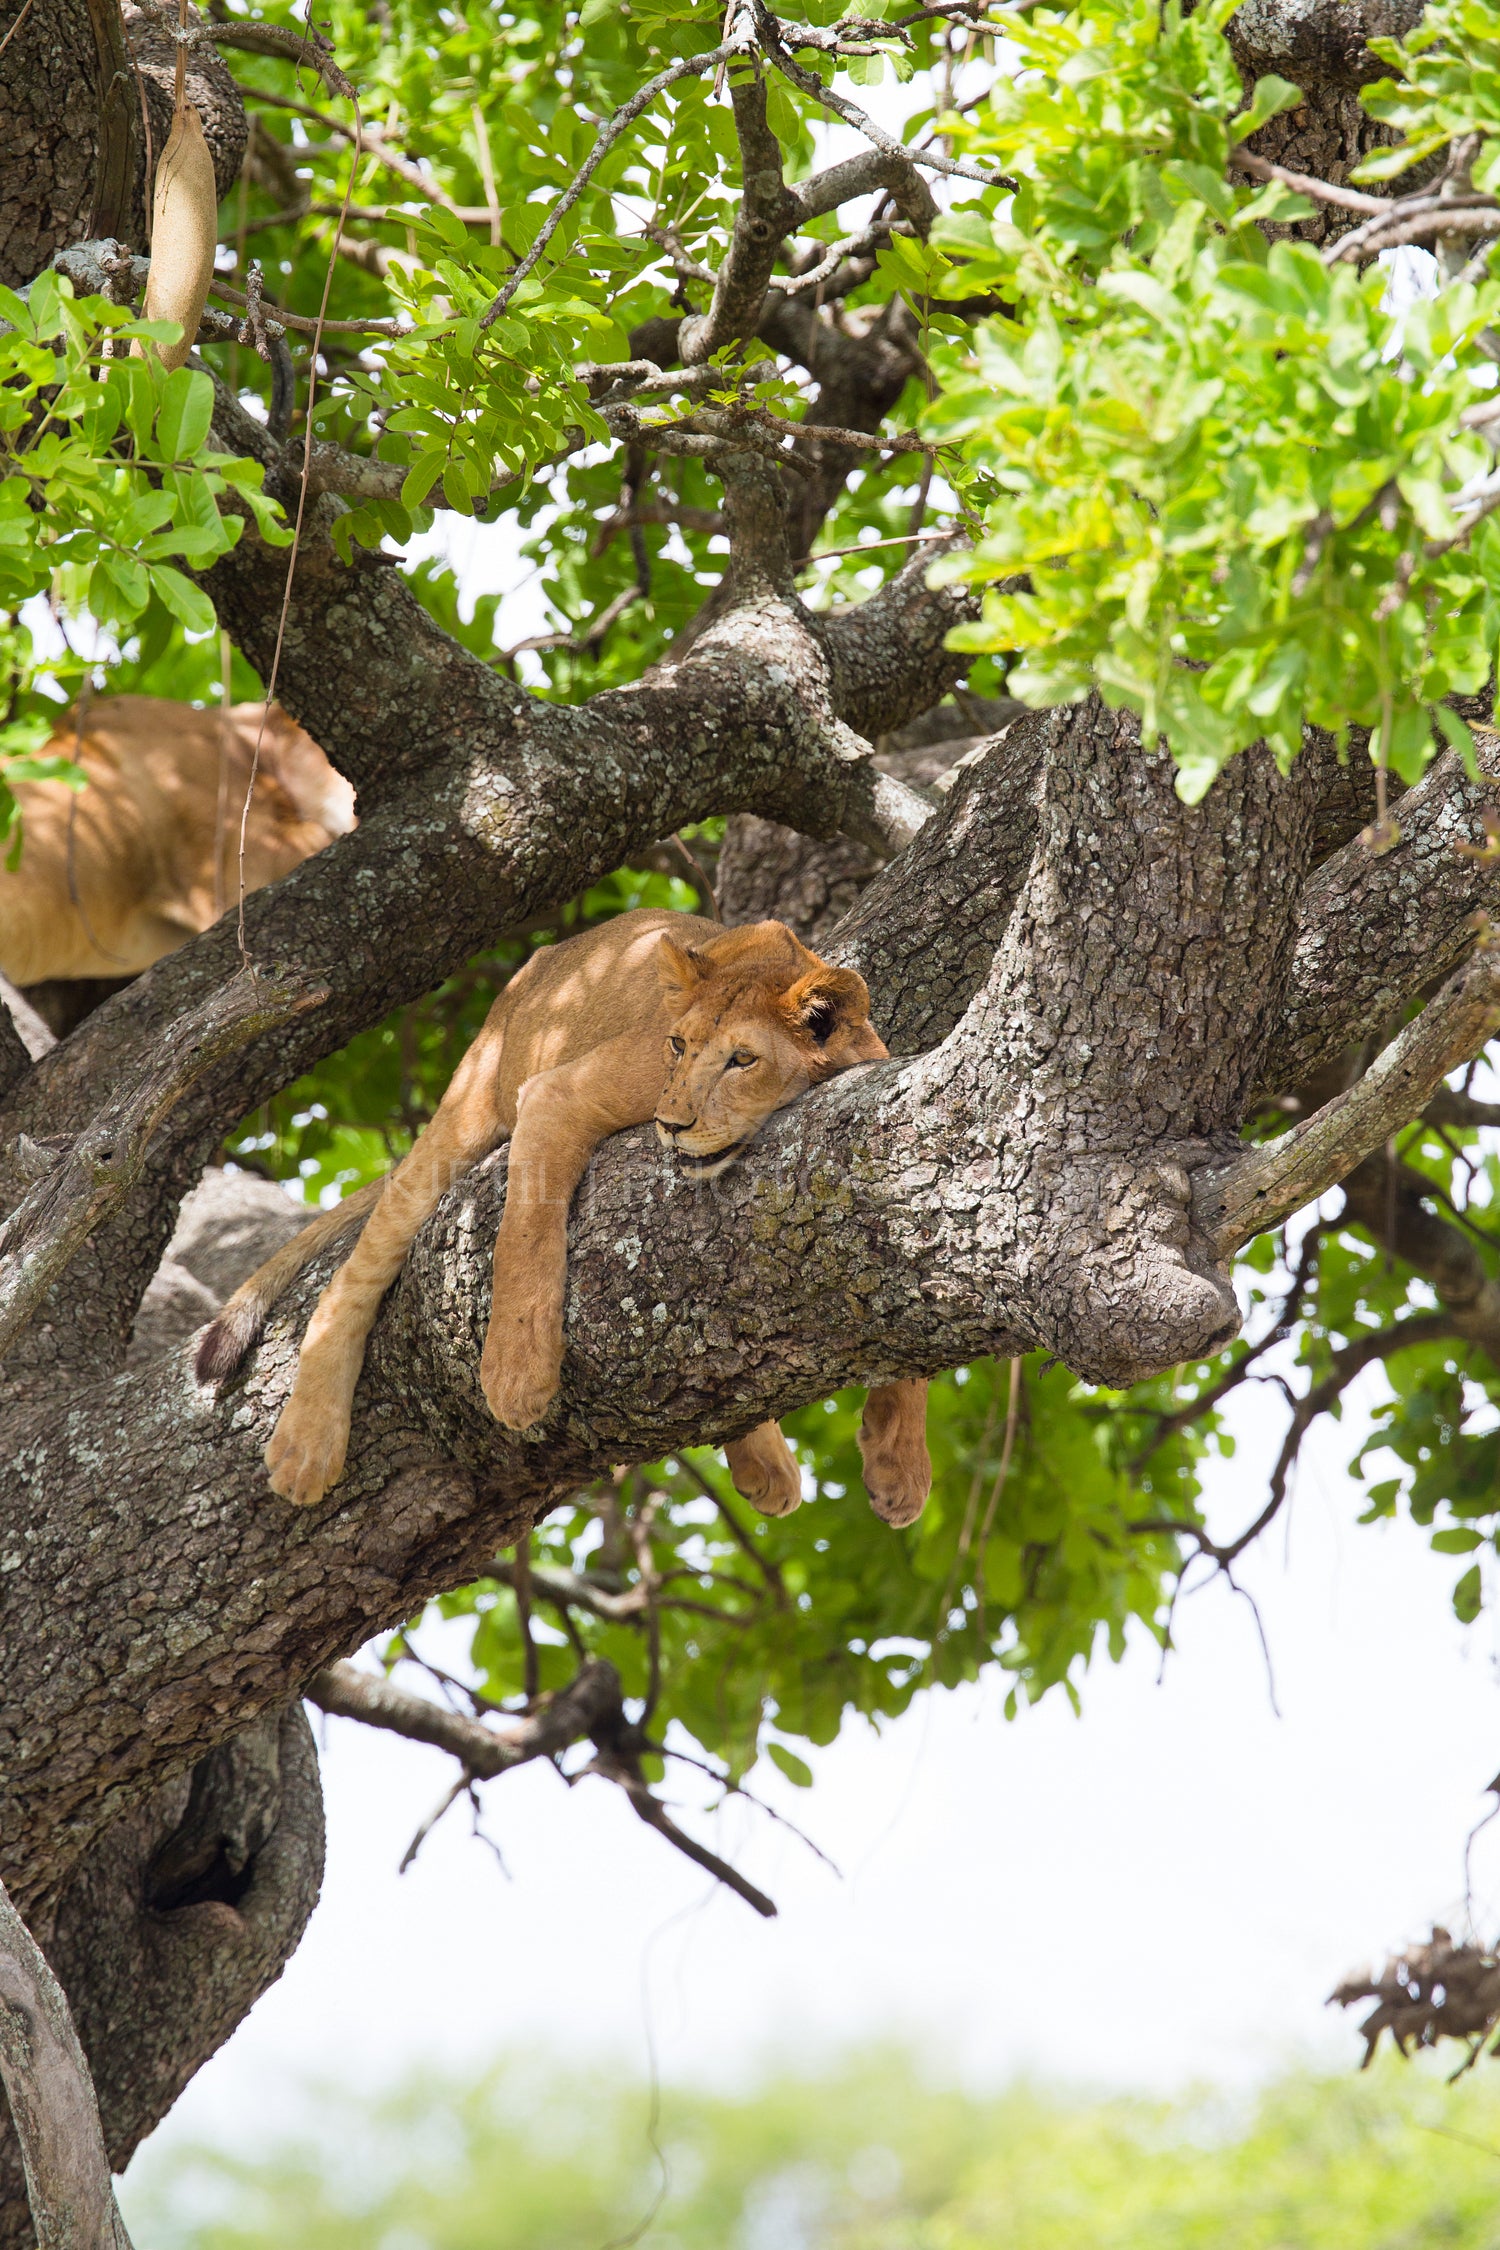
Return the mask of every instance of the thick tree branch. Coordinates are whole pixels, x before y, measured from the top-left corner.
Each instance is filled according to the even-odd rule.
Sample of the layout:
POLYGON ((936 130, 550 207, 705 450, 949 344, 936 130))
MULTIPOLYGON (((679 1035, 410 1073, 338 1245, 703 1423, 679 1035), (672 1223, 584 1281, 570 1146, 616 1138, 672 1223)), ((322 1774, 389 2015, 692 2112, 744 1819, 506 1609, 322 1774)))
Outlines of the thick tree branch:
POLYGON ((1400 836, 1395 848, 1377 855, 1356 837, 1327 861, 1309 880, 1300 906, 1298 943, 1284 1012, 1268 1052, 1261 1090, 1272 1093, 1298 1088, 1313 1080, 1346 1049, 1381 1029, 1436 978, 1449 973, 1473 943, 1476 910, 1500 910, 1500 870, 1459 850, 1485 844, 1483 814, 1500 811, 1500 739, 1490 729, 1475 729, 1479 776, 1471 781, 1456 752, 1446 753, 1394 808, 1400 836))
POLYGON ((884 188, 902 216, 924 239, 939 209, 923 177, 905 152, 874 146, 787 189, 792 209, 792 231, 860 196, 884 188))
POLYGON ((1473 1058, 1500 1026, 1500 960, 1488 948, 1458 972, 1410 1025, 1378 1056, 1365 1075, 1308 1120, 1224 1170, 1204 1175, 1196 1197, 1196 1223, 1217 1257, 1224 1258, 1259 1233, 1274 1226, 1344 1178, 1359 1161, 1420 1113, 1449 1072, 1473 1058))
POLYGON ((126 1091, 108 1100, 0 1226, 0 1358, 9 1350, 85 1240, 120 1206, 142 1175, 154 1139, 167 1118, 200 1079, 297 1014, 316 1008, 325 995, 295 988, 280 993, 270 981, 246 976, 164 1029, 158 1052, 126 1091))
POLYGON ((860 735, 871 738, 898 728, 938 702, 964 674, 965 660, 947 648, 946 640, 953 627, 977 613, 976 599, 969 589, 950 585, 933 590, 926 581, 934 555, 950 550, 935 543, 916 554, 888 584, 859 607, 833 613, 822 630, 833 674, 833 698, 841 717, 860 735))
POLYGON ((677 342, 685 366, 701 365, 725 345, 754 332, 765 298, 767 285, 783 241, 798 216, 795 202, 783 184, 780 143, 767 124, 766 84, 758 72, 732 79, 730 91, 741 161, 741 195, 735 210, 730 245, 719 269, 708 312, 684 318, 677 342))
POLYGON ((116 2206, 93 2086, 63 1991, 6 1892, 0 1884, 0 2075, 20 2143, 39 2250, 130 2250, 130 2241, 116 2206))
MULTIPOLYGON (((285 1967, 317 1902, 323 1864, 323 1818, 316 1752, 301 1704, 268 1713, 133 1804, 92 1843, 58 1893, 57 1866, 27 1871, 28 1915, 69 2001, 98 2100, 109 2167, 119 2173, 198 2068, 218 2049, 285 1967)), ((33 2242, 19 2149, 0 2121, 0 2243, 17 2250, 33 2242)), ((123 1656, 110 1678, 129 1679, 129 1659, 123 1656)), ((15 1816, 19 1800, 7 1795, 7 1819, 15 1816)))

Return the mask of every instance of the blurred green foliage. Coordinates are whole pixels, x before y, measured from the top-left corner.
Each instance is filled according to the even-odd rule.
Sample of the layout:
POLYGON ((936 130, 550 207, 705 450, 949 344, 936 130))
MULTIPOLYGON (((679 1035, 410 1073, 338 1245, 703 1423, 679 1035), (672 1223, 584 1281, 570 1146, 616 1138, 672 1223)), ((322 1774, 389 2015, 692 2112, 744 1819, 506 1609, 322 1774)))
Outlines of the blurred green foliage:
MULTIPOLYGON (((778 2077, 742 2101, 668 2087, 656 2131, 667 2174, 661 2209, 640 2238, 655 2250, 1494 2250, 1500 2163, 1500 2094, 1486 2081, 1445 2090, 1431 2075, 1394 2065, 1360 2080, 1285 2079, 1249 2103, 1189 2095, 1175 2102, 1073 2100, 1023 2088, 990 2099, 937 2089, 902 2055, 889 2051, 822 2078, 778 2077)), ((526 2058, 473 2087, 424 2079, 372 2106, 329 2091, 313 2097, 306 2134, 251 2160, 204 2147, 145 2156, 125 2186, 124 2206, 137 2237, 163 2250, 515 2250, 595 2250, 630 2239, 657 2197, 663 2173, 648 2144, 646 2091, 620 2076, 569 2074, 526 2058)))

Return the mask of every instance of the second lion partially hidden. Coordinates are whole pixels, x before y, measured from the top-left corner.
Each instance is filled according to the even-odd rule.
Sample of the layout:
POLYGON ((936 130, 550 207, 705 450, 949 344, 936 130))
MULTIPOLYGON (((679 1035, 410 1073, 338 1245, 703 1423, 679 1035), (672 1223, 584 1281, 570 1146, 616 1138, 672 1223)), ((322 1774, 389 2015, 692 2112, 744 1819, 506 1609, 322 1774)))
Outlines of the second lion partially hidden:
MULTIPOLYGON (((855 972, 825 963, 775 920, 728 931, 696 915, 642 909, 538 951, 501 993, 426 1129, 399 1166, 310 1225, 241 1287, 203 1337, 196 1362, 200 1381, 223 1381, 239 1367, 281 1293, 352 1216, 368 1213, 358 1242, 317 1303, 303 1342, 294 1387, 265 1451, 272 1489, 301 1506, 318 1503, 343 1471, 354 1391, 375 1315, 415 1236, 448 1187, 508 1138, 507 1199, 496 1241, 491 1315, 480 1372, 486 1399, 499 1422, 520 1430, 539 1422, 557 1393, 562 1360, 569 1203, 595 1149, 610 1135, 654 1118, 660 1140, 685 1175, 705 1180, 732 1164, 770 1115, 841 1070, 888 1054, 870 1020, 868 988, 855 972)), ((919 1515, 932 1480, 925 1438, 926 1382, 905 1379, 870 1392, 860 1436, 867 1489, 878 1514, 898 1526, 919 1515)), ((799 1468, 777 1423, 767 1422, 724 1448, 736 1489, 764 1513, 788 1513, 802 1496, 799 1468)))

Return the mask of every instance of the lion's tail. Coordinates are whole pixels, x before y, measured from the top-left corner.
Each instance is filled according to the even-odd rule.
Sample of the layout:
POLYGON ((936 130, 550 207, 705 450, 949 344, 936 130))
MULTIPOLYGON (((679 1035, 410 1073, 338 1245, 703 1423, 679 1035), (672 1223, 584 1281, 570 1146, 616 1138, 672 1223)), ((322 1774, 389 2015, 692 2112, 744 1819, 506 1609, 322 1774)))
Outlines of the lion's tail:
POLYGON ((194 1363, 199 1384, 223 1383, 235 1374, 260 1338, 273 1308, 301 1272, 317 1258, 328 1242, 357 1219, 363 1223, 385 1187, 385 1175, 315 1218, 259 1268, 234 1293, 201 1338, 194 1363))

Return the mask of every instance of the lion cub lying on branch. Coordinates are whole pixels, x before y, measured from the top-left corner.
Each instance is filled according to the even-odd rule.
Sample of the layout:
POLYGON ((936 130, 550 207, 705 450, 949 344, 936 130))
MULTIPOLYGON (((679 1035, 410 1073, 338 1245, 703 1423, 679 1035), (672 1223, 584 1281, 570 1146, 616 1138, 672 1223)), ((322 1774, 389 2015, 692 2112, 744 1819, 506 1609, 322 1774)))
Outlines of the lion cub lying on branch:
MULTIPOLYGON (((732 1164, 768 1117, 835 1073, 888 1052, 870 1022, 867 986, 855 972, 826 964, 775 920, 729 931, 695 915, 642 909, 537 952, 502 992, 417 1144, 391 1173, 315 1221, 244 1284, 204 1335, 196 1361, 200 1381, 222 1381, 240 1366, 280 1295, 352 1216, 370 1213, 354 1248, 318 1302, 303 1341, 295 1385, 265 1452, 273 1490, 301 1506, 317 1503, 344 1467, 352 1402, 370 1328, 415 1236, 449 1185, 509 1138, 507 1202, 495 1245, 491 1317, 480 1370, 484 1393, 499 1422, 520 1430, 539 1422, 557 1392, 562 1359, 568 1205, 596 1147, 612 1134, 655 1118, 659 1138, 686 1177, 708 1179, 732 1164)), ((897 1526, 919 1515, 932 1481, 925 1439, 926 1383, 910 1379, 870 1392, 860 1435, 867 1489, 878 1514, 897 1526)), ((801 1500, 800 1472, 778 1425, 769 1421, 724 1449, 736 1489, 763 1513, 783 1515, 801 1500)))

